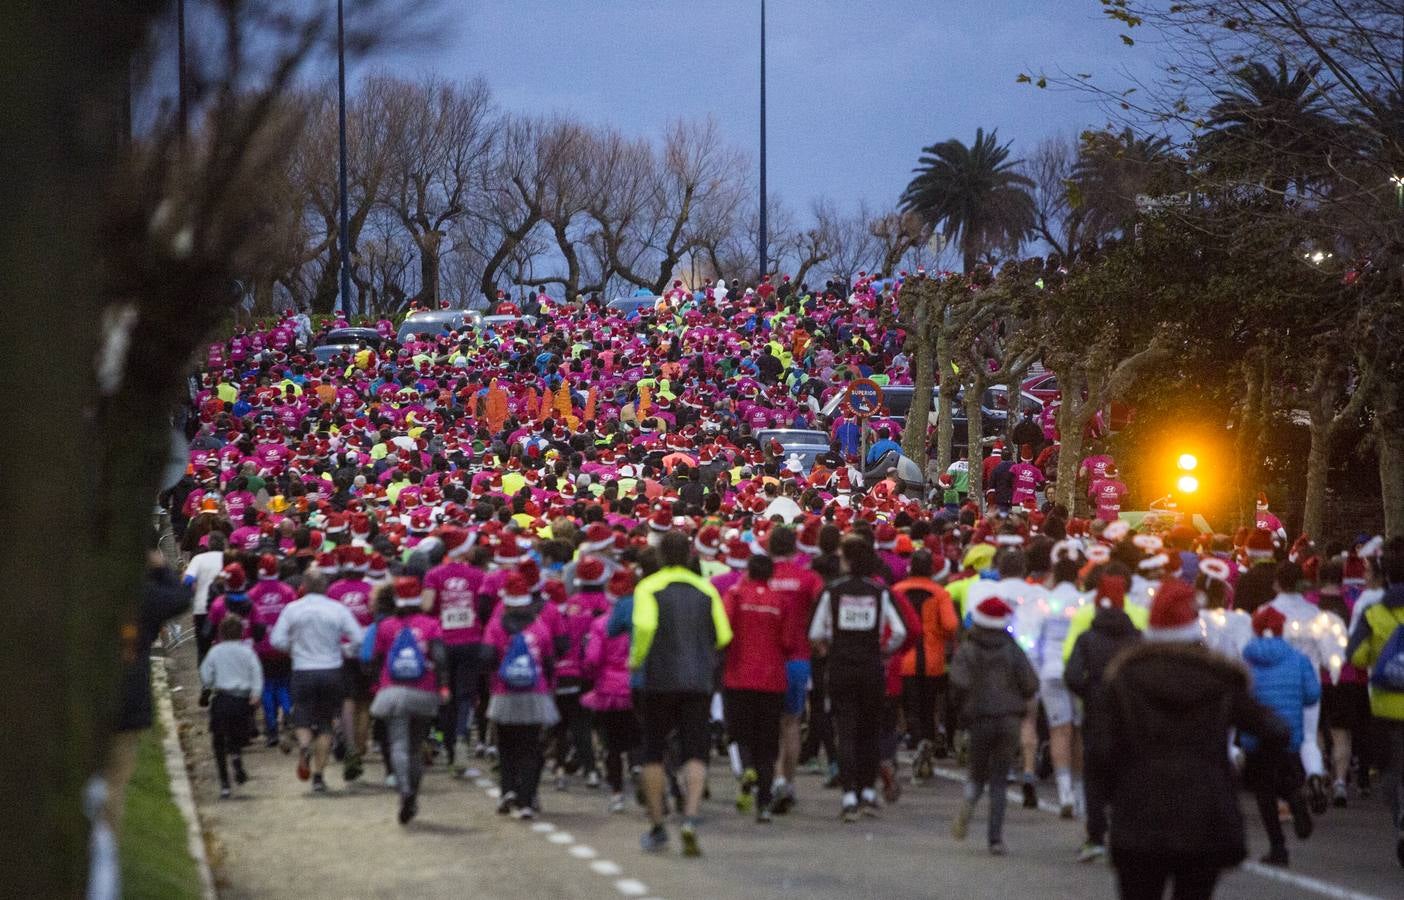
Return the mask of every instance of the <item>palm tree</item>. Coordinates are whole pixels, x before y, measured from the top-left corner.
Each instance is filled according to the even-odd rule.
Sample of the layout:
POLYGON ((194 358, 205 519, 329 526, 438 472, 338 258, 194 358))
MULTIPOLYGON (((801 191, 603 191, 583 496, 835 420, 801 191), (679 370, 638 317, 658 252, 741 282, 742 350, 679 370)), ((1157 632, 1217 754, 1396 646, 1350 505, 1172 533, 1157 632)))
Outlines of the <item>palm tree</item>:
POLYGON ((1258 61, 1247 64, 1231 75, 1232 88, 1217 92, 1218 101, 1212 109, 1199 142, 1202 159, 1207 163, 1210 174, 1233 179, 1246 179, 1282 196, 1292 185, 1300 188, 1320 174, 1329 138, 1337 126, 1326 113, 1326 95, 1318 83, 1319 64, 1291 70, 1284 55, 1278 55, 1273 66, 1258 61))
POLYGON ((1020 161, 1009 159, 1009 144, 999 145, 994 130, 987 135, 979 128, 974 143, 968 147, 956 138, 923 148, 915 174, 901 197, 901 209, 916 213, 932 227, 939 227, 944 238, 960 247, 965 272, 972 271, 982 255, 996 249, 1016 249, 1034 227, 1033 181, 1016 170, 1020 161))
POLYGON ((1161 137, 1140 137, 1127 127, 1123 132, 1089 131, 1082 134, 1077 158, 1067 182, 1070 205, 1083 212, 1085 234, 1100 237, 1122 231, 1137 214, 1137 197, 1144 195, 1156 196, 1171 193, 1178 189, 1183 169, 1168 139, 1161 137))

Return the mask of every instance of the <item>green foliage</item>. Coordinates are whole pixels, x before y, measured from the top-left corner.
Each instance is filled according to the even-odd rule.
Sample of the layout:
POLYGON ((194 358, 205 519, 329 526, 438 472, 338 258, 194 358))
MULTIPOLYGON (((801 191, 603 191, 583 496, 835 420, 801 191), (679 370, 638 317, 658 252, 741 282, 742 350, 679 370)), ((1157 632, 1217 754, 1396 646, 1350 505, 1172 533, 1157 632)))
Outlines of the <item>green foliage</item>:
POLYGON ((126 794, 126 809, 120 853, 124 900, 195 900, 201 896, 201 886, 196 864, 187 851, 187 828, 185 820, 172 799, 158 726, 142 734, 138 752, 138 764, 126 794))

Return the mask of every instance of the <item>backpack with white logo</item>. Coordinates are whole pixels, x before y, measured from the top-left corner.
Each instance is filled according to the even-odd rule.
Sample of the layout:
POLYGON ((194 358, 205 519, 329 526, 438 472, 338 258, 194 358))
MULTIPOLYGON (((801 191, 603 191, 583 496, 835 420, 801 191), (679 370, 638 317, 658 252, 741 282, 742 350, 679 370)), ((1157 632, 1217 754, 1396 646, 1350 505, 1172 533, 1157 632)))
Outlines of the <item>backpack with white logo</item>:
POLYGON ((412 629, 406 625, 399 630, 390 648, 387 661, 387 668, 392 681, 403 683, 417 682, 425 676, 429 669, 429 664, 412 629))
POLYGON ((497 675, 509 692, 526 692, 535 689, 539 675, 539 668, 523 632, 518 632, 511 637, 497 675))

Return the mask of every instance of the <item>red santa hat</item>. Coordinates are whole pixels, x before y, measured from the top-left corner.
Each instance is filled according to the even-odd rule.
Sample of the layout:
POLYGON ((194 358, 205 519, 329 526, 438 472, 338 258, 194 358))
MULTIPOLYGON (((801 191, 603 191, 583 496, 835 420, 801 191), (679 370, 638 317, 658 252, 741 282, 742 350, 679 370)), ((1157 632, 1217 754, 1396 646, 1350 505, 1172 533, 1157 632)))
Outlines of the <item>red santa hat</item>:
POLYGON ((752 554, 750 546, 744 541, 738 538, 727 542, 723 561, 731 568, 740 569, 745 569, 752 554))
POLYGON ((666 509, 659 509, 649 519, 649 528, 655 531, 662 532, 666 532, 671 530, 673 526, 673 518, 671 512, 666 509))
POLYGON ((1255 528, 1249 535, 1244 545, 1246 554, 1251 559, 1268 559, 1274 555, 1274 539, 1272 533, 1265 529, 1255 528))
POLYGON ((277 558, 274 554, 266 553, 259 556, 258 569, 258 576, 260 580, 277 580, 279 576, 279 563, 277 558))
POLYGON ((602 522, 593 522, 584 531, 584 539, 581 547, 588 552, 599 552, 607 549, 613 544, 614 532, 609 526, 602 522))
POLYGON ((608 596, 617 599, 630 595, 634 589, 635 581, 633 574, 628 568, 621 567, 612 574, 606 584, 605 591, 608 596))
POLYGON ((972 621, 975 625, 986 628, 1003 630, 1008 627, 1013 615, 1013 608, 1003 599, 993 595, 980 602, 971 612, 972 621))
POLYGON ((1125 579, 1119 576, 1109 575, 1102 575, 1099 579, 1097 587, 1095 602, 1097 607, 1123 609, 1127 585, 1125 579))
POLYGON ((812 555, 817 554, 819 550, 819 536, 821 528, 820 522, 816 519, 810 519, 802 525, 796 536, 796 546, 802 552, 812 555))
POLYGON ((512 566, 521 561, 524 555, 524 550, 513 535, 505 535, 497 544, 494 550, 493 562, 500 566, 507 567, 512 566))
POLYGON ((401 575, 394 580, 395 606, 401 608, 419 605, 422 593, 422 586, 419 578, 412 576, 405 576, 401 575))
POLYGON ((722 537, 720 529, 715 525, 707 525, 700 529, 695 540, 696 549, 700 556, 707 558, 715 558, 721 549, 722 537))
POLYGON ((1267 495, 1263 492, 1258 492, 1256 499, 1256 509, 1261 510, 1265 510, 1269 509, 1269 503, 1267 495))
POLYGON ((1189 642, 1198 641, 1202 634, 1198 613, 1198 606, 1193 588, 1178 579, 1166 579, 1161 585, 1155 596, 1151 606, 1145 636, 1147 640, 1189 642))
POLYGON ((236 563, 231 563, 223 568, 221 575, 224 581, 226 591, 230 593, 239 593, 244 591, 248 576, 242 566, 236 563))
POLYGON ((502 590, 502 600, 505 607, 519 607, 528 605, 531 601, 532 585, 526 576, 520 572, 515 571, 508 575, 502 590))
POLYGON ((575 580, 579 585, 597 586, 605 580, 605 567, 603 562, 600 558, 593 556, 585 556, 576 564, 575 580))
POLYGON ((318 569, 329 576, 340 571, 340 561, 338 555, 333 552, 325 552, 317 555, 316 560, 316 564, 318 569))
POLYGON ((1254 634, 1263 637, 1282 637, 1286 621, 1284 614, 1270 605, 1264 605, 1254 612, 1251 622, 1254 634))
POLYGON ((388 573, 388 560, 382 555, 378 553, 373 553, 369 555, 368 566, 368 578, 372 581, 379 581, 385 578, 388 573))
POLYGON ((875 531, 875 546, 879 549, 885 549, 890 550, 895 548, 897 540, 897 530, 892 524, 884 523, 878 526, 875 531))

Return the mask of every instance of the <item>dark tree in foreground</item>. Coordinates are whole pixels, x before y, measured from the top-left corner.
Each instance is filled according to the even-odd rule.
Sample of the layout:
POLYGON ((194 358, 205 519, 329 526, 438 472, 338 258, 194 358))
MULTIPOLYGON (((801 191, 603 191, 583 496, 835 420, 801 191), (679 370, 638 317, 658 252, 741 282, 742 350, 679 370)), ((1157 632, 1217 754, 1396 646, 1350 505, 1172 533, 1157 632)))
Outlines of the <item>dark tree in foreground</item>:
MULTIPOLYGON (((0 259, 7 285, 0 353, 8 459, 0 495, 0 569, 6 574, 0 624, 10 651, 0 655, 6 749, 0 756, 0 806, 10 814, 0 865, 17 894, 36 897, 79 897, 86 881, 88 827, 82 811, 82 787, 104 758, 115 713, 122 627, 134 613, 154 501, 169 453, 170 409, 182 389, 189 359, 238 297, 232 273, 245 271, 268 221, 268 186, 285 164, 288 119, 280 105, 302 63, 332 46, 327 10, 256 0, 227 0, 214 4, 216 50, 191 76, 200 125, 182 145, 171 122, 129 142, 128 84, 143 63, 149 37, 173 4, 149 0, 117 4, 33 0, 7 7, 2 47, 7 63, 0 87, 8 128, 0 149, 7 213, 0 225, 0 259)), ((369 2, 348 2, 348 49, 363 50, 387 25, 373 21, 369 2)))

